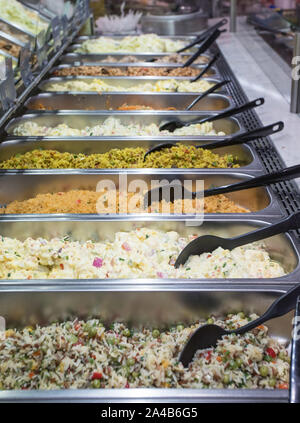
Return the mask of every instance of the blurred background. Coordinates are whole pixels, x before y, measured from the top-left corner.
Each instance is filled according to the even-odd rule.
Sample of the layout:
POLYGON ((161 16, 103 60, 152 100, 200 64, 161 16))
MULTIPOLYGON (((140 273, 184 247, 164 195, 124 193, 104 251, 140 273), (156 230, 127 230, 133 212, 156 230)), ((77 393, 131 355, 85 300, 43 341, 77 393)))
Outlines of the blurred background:
MULTIPOLYGON (((201 9, 207 14, 209 18, 229 15, 230 0, 173 0, 127 0, 125 6, 125 11, 132 9, 146 13, 156 14, 177 13, 191 13, 201 9)), ((300 0, 243 0, 237 0, 238 14, 243 15, 251 13, 256 13, 267 7, 273 7, 287 9, 294 9, 298 3, 300 6, 300 0)), ((119 14, 122 1, 110 0, 90 0, 91 7, 94 12, 95 18, 108 14, 119 14)))

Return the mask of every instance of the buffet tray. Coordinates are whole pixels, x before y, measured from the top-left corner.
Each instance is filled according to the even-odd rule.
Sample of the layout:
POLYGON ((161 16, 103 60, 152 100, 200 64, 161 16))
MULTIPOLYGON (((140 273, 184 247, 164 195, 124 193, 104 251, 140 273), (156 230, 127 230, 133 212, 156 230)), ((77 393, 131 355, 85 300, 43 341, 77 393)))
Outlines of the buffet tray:
MULTIPOLYGON (((23 201, 27 199, 32 198, 39 194, 43 194, 55 192, 67 192, 71 190, 90 190, 96 192, 98 182, 109 180, 115 184, 116 189, 119 189, 120 177, 126 175, 117 171, 108 173, 104 171, 95 172, 91 170, 85 170, 84 172, 64 173, 59 172, 47 173, 47 171, 37 171, 33 174, 25 172, 21 174, 16 171, 13 173, 0 173, 0 207, 4 207, 13 201, 23 201)), ((192 181, 192 190, 196 190, 196 181, 204 181, 204 188, 233 184, 251 179, 253 175, 233 171, 231 174, 220 171, 219 173, 212 173, 204 170, 198 173, 179 173, 175 176, 173 172, 166 173, 156 169, 149 173, 141 173, 131 172, 129 168, 126 174, 127 190, 132 182, 137 180, 142 181, 147 185, 147 190, 151 189, 151 183, 179 181, 183 184, 185 180, 192 181)), ((227 194, 225 196, 233 201, 251 211, 245 216, 262 217, 273 216, 277 218, 283 217, 284 213, 276 197, 270 188, 260 187, 227 194)), ((5 214, 0 217, 24 217, 37 218, 50 216, 53 214, 23 214, 5 214)), ((59 218, 83 216, 79 214, 55 214, 55 217, 59 218)), ((245 214, 229 213, 228 216, 236 218, 243 218, 245 214)), ((96 213, 85 215, 92 219, 97 219, 100 215, 96 213)), ((212 214, 206 213, 205 216, 220 216, 220 214, 212 214)), ((111 215, 116 218, 119 215, 111 215)))
MULTIPOLYGON (((76 77, 54 77, 44 80, 39 84, 38 88, 42 91, 47 91, 47 84, 54 83, 72 81, 80 80, 84 82, 89 80, 91 81, 97 79, 105 81, 113 86, 120 87, 127 89, 136 85, 148 82, 153 83, 163 80, 178 80, 185 81, 191 79, 187 77, 154 77, 150 76, 132 77, 125 77, 103 76, 99 77, 89 76, 80 76, 76 77)), ((219 78, 201 78, 209 83, 216 84, 220 82, 219 78)), ((115 92, 126 93, 131 92, 144 94, 151 93, 151 91, 112 91, 115 92)), ((76 90, 72 91, 66 91, 72 93, 81 93, 96 92, 98 91, 77 92, 76 90)), ((221 87, 223 88, 217 90, 216 92, 226 92, 226 87, 221 87)), ((195 92, 199 95, 202 92, 195 92)), ((103 92, 98 92, 99 96, 103 92)), ((110 91, 105 91, 106 93, 110 93, 110 91)), ((164 91, 159 92, 164 94, 164 91)), ((49 92, 55 92, 54 90, 49 92)))
MULTIPOLYGON (((125 64, 123 63, 112 63, 108 66, 103 66, 101 63, 100 67, 105 68, 126 68, 131 67, 154 68, 168 68, 177 69, 178 65, 174 64, 170 64, 154 63, 150 63, 146 66, 138 66, 134 63, 125 64)), ((56 71, 62 69, 77 67, 77 65, 71 64, 61 64, 51 69, 50 75, 56 71)), ((219 79, 219 74, 217 69, 214 65, 206 72, 209 77, 218 77, 219 79)), ((202 69, 206 66, 202 64, 194 65, 194 64, 189 67, 199 70, 199 74, 202 69)), ((172 79, 175 77, 170 75, 166 78, 172 79)), ((102 77, 101 75, 97 76, 93 76, 93 78, 102 77)), ((189 78, 188 76, 183 78, 189 78)))
MULTIPOLYGON (((106 53, 97 54, 93 53, 81 53, 67 52, 61 56, 60 63, 75 63, 88 65, 89 64, 96 64, 98 63, 104 66, 109 66, 114 63, 119 64, 120 62, 107 62, 106 60, 109 56, 121 60, 126 56, 132 56, 136 57, 139 61, 133 63, 131 62, 122 62, 123 64, 127 65, 132 64, 140 66, 147 66, 152 63, 148 60, 160 58, 159 59, 172 55, 169 53, 110 53, 112 54, 106 53)), ((208 53, 204 53, 199 57, 203 57, 205 64, 213 57, 208 53)), ((192 53, 187 53, 185 52, 181 54, 184 57, 188 57, 192 55, 192 53)), ((181 66, 183 65, 177 62, 176 66, 181 66)), ((169 66, 169 63, 165 63, 164 66, 169 66)), ((199 64, 194 64, 194 66, 201 65, 201 63, 197 63, 199 64)))
MULTIPOLYGON (((67 311, 70 316, 83 318, 92 313, 95 317, 100 312, 108 323, 122 318, 135 324, 151 324, 170 325, 180 321, 191 323, 200 318, 207 318, 208 314, 221 315, 231 312, 241 311, 262 314, 277 298, 288 290, 289 285, 275 286, 267 286, 262 283, 254 288, 249 285, 228 286, 203 284, 191 285, 187 282, 176 286, 161 284, 149 286, 145 281, 138 285, 131 282, 122 286, 79 284, 74 287, 58 284, 57 280, 55 285, 42 287, 19 285, 4 286, 0 287, 0 313, 6 320, 6 328, 24 327, 29 324, 45 325, 64 316, 67 311)), ((16 401, 21 402, 51 401, 86 402, 123 402, 134 401, 171 402, 288 402, 288 390, 276 389, 254 390, 234 389, 168 389, 146 388, 147 389, 55 390, 51 391, 31 390, 0 391, 0 402, 16 401)), ((290 345, 293 313, 286 315, 268 322, 269 334, 285 345, 290 345)))
MULTIPOLYGON (((118 137, 103 137, 100 139, 96 137, 58 137, 54 138, 38 137, 11 137, 0 144, 0 161, 3 161, 18 153, 22 154, 35 149, 51 149, 63 152, 91 154, 96 153, 103 153, 115 148, 143 147, 148 148, 161 144, 162 139, 157 137, 142 137, 130 137, 126 138, 118 137)), ((221 155, 233 153, 241 167, 237 171, 262 171, 262 165, 255 150, 249 145, 244 144, 230 147, 219 148, 212 151, 221 155)), ((184 173, 188 174, 191 172, 198 173, 203 171, 203 169, 179 168, 172 168, 172 174, 184 173)), ((187 142, 184 138, 176 137, 171 138, 165 137, 163 141, 179 142, 186 145, 195 144, 195 141, 191 139, 187 142)), ((118 171, 126 173, 130 170, 137 173, 153 173, 153 168, 148 169, 144 168, 132 169, 125 168, 118 171)), ((218 169, 207 169, 208 172, 214 173, 220 171, 231 174, 234 168, 218 169)), ((73 171, 69 169, 61 169, 62 174, 76 171, 84 173, 86 169, 74 169, 73 171)), ((34 173, 41 170, 17 170, 20 173, 34 173)), ((16 170, 2 169, 0 173, 11 172, 15 173, 16 170)), ((169 173, 171 168, 160 169, 162 172, 169 173)), ((107 172, 114 173, 116 169, 107 169, 107 172)), ((95 169, 94 171, 102 172, 104 169, 95 169)), ((45 172, 51 172, 51 170, 45 170, 45 172)), ((201 144, 197 141, 197 145, 201 144)))
MULTIPOLYGON (((223 237, 231 237, 240 235, 256 229, 270 225, 274 221, 273 217, 265 218, 241 216, 236 218, 226 215, 215 216, 202 219, 194 215, 181 216, 175 215, 160 216, 135 214, 137 215, 98 216, 95 220, 77 214, 69 218, 65 217, 61 220, 54 216, 37 219, 35 216, 27 218, 23 215, 20 217, 4 216, 0 220, 0 230, 1 236, 24 240, 28 237, 33 238, 63 238, 67 235, 73 240, 81 242, 89 240, 97 241, 106 240, 113 240, 116 232, 123 231, 129 231, 143 227, 158 230, 179 232, 180 236, 197 235, 197 236, 211 234, 223 237)), ((234 284, 249 284, 254 287, 258 285, 278 285, 291 283, 299 280, 300 265, 299 258, 300 251, 294 240, 293 233, 286 233, 265 239, 264 244, 272 259, 278 261, 284 268, 286 275, 274 278, 249 279, 245 278, 227 279, 209 279, 209 284, 218 283, 226 286, 234 284)), ((170 283, 174 286, 178 284, 191 284, 197 286, 202 283, 208 283, 208 279, 166 279, 162 278, 148 279, 131 279, 137 286, 144 282, 150 285, 155 285, 166 282, 170 283)), ((117 283, 125 286, 129 279, 85 279, 81 280, 67 279, 60 279, 61 284, 71 285, 75 283, 93 283, 97 285, 117 283)), ((37 286, 57 283, 57 279, 37 280, 24 280, 20 281, 20 286, 33 283, 37 286)), ((15 283, 14 280, 1 279, 0 285, 15 283)))
MULTIPOLYGON (((144 94, 122 93, 112 93, 108 94, 104 92, 100 95, 92 92, 85 94, 51 93, 47 92, 30 97, 25 103, 26 110, 53 110, 57 111, 62 110, 84 110, 91 111, 116 109, 125 103, 129 105, 143 105, 154 108, 158 110, 170 107, 170 104, 180 111, 185 111, 185 109, 192 101, 198 97, 196 94, 184 93, 150 93, 144 94)), ((192 109, 192 111, 210 112, 213 111, 224 111, 234 106, 231 98, 222 94, 210 94, 198 102, 192 109)))
MULTIPOLYGON (((98 125, 102 123, 108 118, 112 116, 120 120, 122 124, 133 123, 144 125, 149 125, 153 123, 159 125, 163 122, 173 120, 177 118, 185 122, 196 120, 215 115, 215 113, 209 113, 205 114, 197 111, 193 112, 147 111, 137 111, 131 112, 125 111, 121 112, 117 111, 109 111, 93 112, 89 111, 59 112, 48 112, 41 111, 34 113, 28 113, 16 118, 12 119, 4 129, 10 136, 14 136, 13 131, 15 127, 27 121, 34 122, 40 125, 51 127, 64 123, 75 129, 84 129, 84 128, 98 125)), ((183 135, 176 137, 182 140, 209 141, 226 139, 232 134, 238 134, 244 132, 244 128, 236 117, 215 120, 213 126, 217 132, 221 131, 225 132, 226 136, 210 135, 183 135)), ((147 138, 160 140, 162 142, 167 139, 171 139, 175 140, 176 136, 173 135, 153 136, 147 138)), ((118 138, 124 140, 129 138, 122 135, 113 137, 109 136, 105 138, 111 139, 118 138)), ((103 136, 94 137, 93 136, 83 137, 88 140, 93 139, 103 139, 103 136)), ((130 136, 130 138, 144 139, 147 136, 130 136)), ((28 138, 27 136, 17 136, 21 139, 28 138)), ((48 139, 54 137, 44 137, 48 139)))

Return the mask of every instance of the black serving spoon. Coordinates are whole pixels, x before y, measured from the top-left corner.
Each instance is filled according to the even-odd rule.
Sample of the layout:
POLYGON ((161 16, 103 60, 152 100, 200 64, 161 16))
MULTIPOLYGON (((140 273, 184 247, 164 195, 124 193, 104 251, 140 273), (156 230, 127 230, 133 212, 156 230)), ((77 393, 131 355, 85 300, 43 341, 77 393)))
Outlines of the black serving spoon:
POLYGON ((248 110, 250 110, 253 108, 258 107, 264 104, 264 98, 258 98, 241 106, 235 107, 222 112, 218 114, 206 117, 199 120, 197 119, 192 121, 184 122, 178 119, 178 120, 169 121, 162 124, 159 128, 160 131, 167 130, 170 132, 174 132, 177 129, 188 126, 192 124, 210 122, 224 118, 230 117, 248 110))
POLYGON ((192 78, 189 82, 195 82, 201 78, 214 64, 220 57, 220 53, 215 54, 213 57, 210 61, 200 72, 196 77, 192 78))
POLYGON ((202 93, 195 99, 193 101, 189 106, 187 106, 185 110, 188 111, 193 107, 201 100, 210 94, 214 93, 216 91, 224 86, 230 82, 232 82, 229 80, 224 80, 214 85, 204 92, 202 93))
POLYGON ((195 255, 200 255, 204 253, 211 253, 219 247, 229 250, 270 237, 292 230, 300 229, 300 212, 296 212, 287 218, 269 226, 232 238, 226 238, 210 235, 201 236, 195 239, 188 244, 186 246, 180 253, 174 265, 176 269, 181 265, 185 264, 189 257, 195 255))
MULTIPOLYGON (((287 293, 283 295, 274 302, 262 316, 254 320, 239 328, 232 330, 226 330, 215 324, 208 324, 202 326, 195 331, 189 339, 179 356, 179 360, 186 368, 192 360, 197 350, 203 350, 217 346, 217 341, 225 335, 232 335, 230 334, 242 335, 264 323, 267 321, 286 314, 296 308, 297 298, 300 294, 300 283, 295 287, 290 289, 287 293)), ((300 225, 300 221, 299 219, 297 227, 300 225)))
MULTIPOLYGON (((288 167, 276 172, 253 178, 249 180, 233 184, 207 189, 203 191, 203 197, 208 197, 216 195, 234 192, 257 187, 268 186, 268 185, 289 180, 300 177, 300 165, 297 165, 288 167)), ((193 198, 197 198, 197 192, 192 192, 187 189, 180 183, 173 184, 167 185, 170 189, 166 192, 163 186, 160 186, 148 191, 144 197, 144 202, 145 208, 151 205, 152 202, 157 201, 161 201, 164 199, 173 203, 176 199, 193 198), (164 194, 168 195, 168 198, 164 198, 164 194)))
POLYGON ((221 31, 217 29, 209 35, 202 43, 199 47, 197 51, 184 63, 181 66, 182 68, 190 66, 198 57, 210 48, 212 44, 216 41, 223 31, 221 31))
MULTIPOLYGON (((209 149, 213 149, 242 144, 248 142, 256 140, 256 138, 271 135, 281 131, 284 127, 284 122, 280 121, 273 124, 263 127, 258 128, 254 130, 242 133, 237 134, 227 138, 205 144, 196 145, 195 148, 209 149)), ((177 145, 175 143, 164 143, 153 147, 146 152, 144 156, 144 161, 148 155, 154 152, 159 151, 166 148, 171 148, 177 145)))
POLYGON ((216 24, 210 27, 205 31, 203 32, 198 36, 197 36, 195 40, 189 44, 178 50, 177 53, 181 53, 186 50, 192 47, 200 42, 204 41, 211 33, 223 26, 227 24, 228 20, 225 18, 221 20, 216 24))

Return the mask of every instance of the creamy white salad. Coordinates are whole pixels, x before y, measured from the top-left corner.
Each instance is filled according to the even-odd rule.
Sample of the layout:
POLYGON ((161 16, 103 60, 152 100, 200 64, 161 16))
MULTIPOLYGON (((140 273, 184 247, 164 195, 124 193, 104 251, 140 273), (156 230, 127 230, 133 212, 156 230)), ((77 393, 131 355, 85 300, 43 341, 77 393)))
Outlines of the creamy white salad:
POLYGON ((44 90, 51 91, 68 91, 86 92, 90 91, 103 92, 177 92, 203 92, 211 88, 214 84, 202 79, 195 82, 191 82, 188 80, 177 80, 173 79, 167 80, 161 80, 154 82, 142 82, 132 86, 124 86, 111 83, 106 80, 96 78, 94 79, 85 79, 87 80, 79 79, 47 83, 44 90))
POLYGON ((161 53, 168 52, 172 53, 182 48, 186 45, 186 41, 174 40, 160 37, 156 34, 145 34, 134 36, 127 36, 119 39, 102 36, 98 38, 88 40, 83 42, 80 47, 75 50, 75 52, 84 53, 110 53, 114 52, 121 53, 128 53, 132 52, 139 53, 161 53))
POLYGON ((177 269, 173 266, 180 251, 196 236, 182 237, 175 231, 167 232, 145 228, 141 228, 130 232, 117 232, 113 241, 94 242, 88 241, 82 243, 66 239, 36 239, 28 238, 24 241, 2 237, 0 244, 0 279, 95 279, 118 278, 251 278, 271 278, 285 275, 285 271, 281 265, 270 257, 263 244, 259 243, 250 244, 230 251, 219 248, 213 252, 190 257, 186 263, 177 269))
POLYGON ((73 128, 65 124, 60 124, 54 127, 42 126, 38 125, 36 122, 28 121, 17 126, 13 130, 13 134, 19 136, 138 136, 179 135, 215 135, 222 136, 226 135, 225 132, 215 130, 212 122, 206 122, 202 124, 194 124, 181 128, 176 129, 172 134, 166 130, 160 131, 158 125, 154 123, 147 125, 132 122, 125 125, 118 119, 113 117, 109 117, 100 124, 92 127, 86 127, 82 129, 73 128))

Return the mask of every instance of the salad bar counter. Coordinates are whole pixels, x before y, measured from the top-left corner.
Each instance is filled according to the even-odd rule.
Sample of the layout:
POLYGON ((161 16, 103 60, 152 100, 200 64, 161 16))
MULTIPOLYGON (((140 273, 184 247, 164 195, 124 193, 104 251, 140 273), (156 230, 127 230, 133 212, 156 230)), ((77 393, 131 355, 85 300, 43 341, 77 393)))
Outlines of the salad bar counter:
POLYGON ((155 34, 105 37, 87 36, 69 40, 27 90, 19 104, 6 112, 1 129, 3 135, 0 147, 0 314, 6 321, 6 330, 0 341, 0 401, 121 401, 278 402, 299 401, 299 382, 293 362, 299 361, 300 345, 291 336, 300 279, 299 191, 292 179, 300 176, 300 166, 286 168, 270 137, 284 128, 282 121, 263 127, 258 116, 262 98, 250 102, 215 42, 222 32, 212 27, 205 37, 159 37, 155 34), (198 350, 188 366, 183 365, 180 353, 195 330, 207 322, 234 331, 261 316, 271 304, 289 291, 295 301, 281 316, 242 335, 225 335, 209 348, 198 350), (179 195, 187 189, 190 194, 181 205, 179 195), (165 184, 173 185, 166 195, 162 192, 165 184), (153 189, 158 187, 160 195, 155 198, 153 189), (232 242, 232 247, 224 247, 223 242, 232 242))

